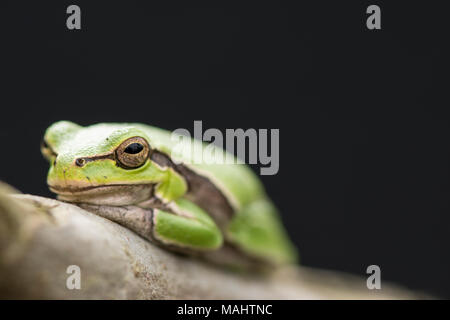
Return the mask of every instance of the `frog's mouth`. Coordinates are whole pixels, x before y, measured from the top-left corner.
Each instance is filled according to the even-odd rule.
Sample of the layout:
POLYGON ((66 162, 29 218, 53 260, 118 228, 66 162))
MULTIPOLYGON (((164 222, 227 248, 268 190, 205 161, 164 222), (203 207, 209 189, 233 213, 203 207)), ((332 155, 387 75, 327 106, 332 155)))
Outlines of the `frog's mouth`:
POLYGON ((115 184, 117 185, 76 187, 70 186, 63 186, 49 185, 49 189, 54 193, 56 193, 59 200, 75 203, 83 203, 99 205, 118 206, 131 205, 140 203, 152 197, 154 186, 153 184, 115 184))

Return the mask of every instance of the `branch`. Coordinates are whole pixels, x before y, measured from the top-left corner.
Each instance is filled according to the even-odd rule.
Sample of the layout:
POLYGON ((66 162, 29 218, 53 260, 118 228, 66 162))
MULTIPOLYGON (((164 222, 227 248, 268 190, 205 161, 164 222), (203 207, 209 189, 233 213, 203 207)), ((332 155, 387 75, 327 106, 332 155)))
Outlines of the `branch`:
POLYGON ((42 197, 16 194, 7 185, 0 185, 0 298, 37 299, 361 299, 422 298, 419 294, 383 284, 382 290, 367 290, 366 279, 333 272, 315 270, 302 267, 291 267, 282 269, 267 277, 229 272, 195 259, 171 253, 154 245, 119 225, 83 210, 77 206, 42 197), (67 278, 71 275, 66 272, 69 265, 78 265, 81 271, 81 289, 69 290, 66 285, 67 278))

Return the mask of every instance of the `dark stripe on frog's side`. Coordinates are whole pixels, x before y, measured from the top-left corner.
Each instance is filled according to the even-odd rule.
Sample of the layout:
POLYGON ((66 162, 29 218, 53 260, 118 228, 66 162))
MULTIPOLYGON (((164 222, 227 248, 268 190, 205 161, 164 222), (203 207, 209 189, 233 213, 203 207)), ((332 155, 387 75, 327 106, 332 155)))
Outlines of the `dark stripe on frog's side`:
POLYGON ((173 162, 168 155, 156 150, 154 150, 151 155, 151 159, 159 165, 163 167, 170 167, 172 168, 184 177, 188 185, 188 192, 186 196, 187 199, 193 202, 209 213, 223 231, 229 222, 234 215, 234 211, 230 203, 221 191, 207 178, 194 172, 194 171, 182 164, 178 165, 173 162))
POLYGON ((139 167, 133 167, 131 168, 124 165, 119 161, 117 161, 116 156, 116 151, 114 151, 102 155, 90 156, 82 157, 78 158, 75 160, 75 164, 80 167, 83 167, 86 163, 101 160, 105 160, 107 159, 115 161, 116 165, 116 166, 120 167, 124 169, 135 169, 139 167))
POLYGON ((84 166, 86 163, 99 160, 109 159, 115 161, 115 153, 113 152, 111 152, 106 154, 94 156, 89 156, 77 158, 75 161, 75 164, 80 167, 84 166), (79 162, 81 161, 85 161, 83 163, 79 162))

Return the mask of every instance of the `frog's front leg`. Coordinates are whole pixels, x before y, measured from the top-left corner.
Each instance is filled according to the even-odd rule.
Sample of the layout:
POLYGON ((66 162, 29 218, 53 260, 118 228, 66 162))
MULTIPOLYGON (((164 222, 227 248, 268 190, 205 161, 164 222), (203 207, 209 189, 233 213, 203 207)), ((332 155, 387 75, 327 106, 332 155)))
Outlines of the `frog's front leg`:
POLYGON ((161 242, 168 245, 184 247, 189 249, 208 250, 214 250, 220 248, 223 243, 222 233, 210 216, 198 206, 186 199, 179 199, 174 201, 168 206, 170 210, 153 209, 153 236, 161 242))
POLYGON ((134 231, 145 238, 171 249, 187 249, 187 251, 206 251, 218 249, 222 246, 223 242, 222 233, 209 215, 196 205, 189 201, 184 199, 179 199, 172 202, 164 209, 160 209, 154 208, 146 209, 134 206, 115 207, 80 204, 81 207, 103 217, 116 222, 134 231))

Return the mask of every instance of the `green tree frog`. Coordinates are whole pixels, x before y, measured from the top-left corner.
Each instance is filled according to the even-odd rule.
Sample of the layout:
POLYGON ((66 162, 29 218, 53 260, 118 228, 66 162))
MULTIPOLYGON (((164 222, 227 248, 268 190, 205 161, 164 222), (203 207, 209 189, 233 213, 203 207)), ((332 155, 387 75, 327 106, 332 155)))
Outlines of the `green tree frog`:
MULTIPOLYGON (((243 267, 272 266, 297 262, 297 252, 286 233, 275 207, 266 194, 261 182, 253 171, 245 164, 200 163, 192 161, 192 154, 178 154, 175 159, 172 155, 177 143, 171 137, 171 132, 143 124, 102 123, 84 127, 69 121, 60 121, 53 124, 46 130, 41 149, 43 154, 50 164, 47 180, 50 190, 57 194, 58 199, 76 204, 89 211, 127 227, 152 242, 167 249, 204 258, 225 265, 243 267)), ((199 140, 191 139, 193 143, 202 144, 199 140)))

